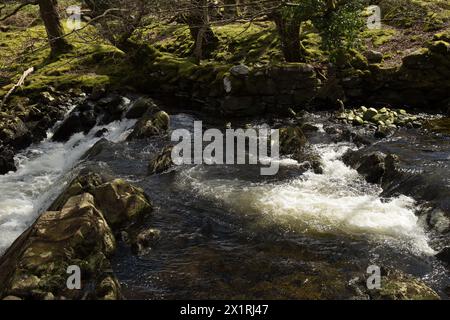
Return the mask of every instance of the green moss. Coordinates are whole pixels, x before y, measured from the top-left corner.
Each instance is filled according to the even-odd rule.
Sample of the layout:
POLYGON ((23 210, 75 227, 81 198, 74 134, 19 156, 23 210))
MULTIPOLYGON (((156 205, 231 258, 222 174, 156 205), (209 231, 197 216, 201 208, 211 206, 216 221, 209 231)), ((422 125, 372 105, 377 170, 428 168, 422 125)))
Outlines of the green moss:
MULTIPOLYGON (((284 58, 280 47, 280 43, 275 26, 272 22, 265 22, 263 23, 234 23, 222 26, 213 26, 213 30, 219 40, 219 44, 215 51, 213 51, 209 60, 218 63, 229 64, 233 65, 242 63, 250 66, 259 65, 269 65, 283 62, 284 58)), ((164 53, 169 53, 181 58, 186 58, 192 55, 193 42, 190 34, 189 29, 186 25, 170 26, 161 26, 163 25, 152 28, 152 34, 155 38, 152 44, 159 50, 164 53)), ((326 53, 321 50, 321 38, 311 26, 306 25, 303 29, 302 40, 302 44, 306 49, 306 60, 309 62, 322 62, 326 60, 326 53)))
POLYGON ((363 33, 363 37, 370 40, 375 48, 383 45, 387 43, 392 40, 397 33, 398 32, 394 29, 390 29, 384 28, 386 29, 377 29, 367 30, 363 33))
POLYGON ((383 14, 383 18, 387 24, 397 27, 405 28, 409 28, 420 25, 425 31, 434 30, 442 28, 450 21, 450 6, 447 0, 382 0, 378 2, 383 14))
POLYGON ((81 40, 85 37, 92 37, 95 31, 92 27, 84 28, 80 35, 74 34, 68 37, 69 42, 75 47, 72 51, 53 59, 48 58, 50 52, 47 46, 46 34, 43 26, 36 26, 26 29, 13 29, 9 31, 0 33, 0 61, 4 61, 0 68, 0 74, 9 79, 9 83, 0 88, 0 95, 4 95, 26 69, 32 66, 36 69, 26 80, 25 84, 22 88, 24 94, 45 89, 49 86, 62 89, 77 87, 88 89, 100 85, 115 85, 122 81, 124 74, 130 73, 125 63, 125 55, 113 46, 103 43, 89 44, 81 40))

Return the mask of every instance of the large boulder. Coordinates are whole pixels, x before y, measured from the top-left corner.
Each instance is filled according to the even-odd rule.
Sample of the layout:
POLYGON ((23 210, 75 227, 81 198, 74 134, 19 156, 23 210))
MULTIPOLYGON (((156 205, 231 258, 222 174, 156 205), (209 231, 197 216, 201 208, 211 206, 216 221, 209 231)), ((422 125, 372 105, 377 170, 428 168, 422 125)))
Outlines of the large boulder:
POLYGON ((93 196, 87 193, 69 198, 60 211, 49 211, 42 214, 34 224, 17 240, 0 260, 0 297, 14 296, 23 299, 117 299, 121 298, 120 287, 115 277, 109 273, 110 263, 108 257, 114 252, 116 245, 114 236, 101 211, 96 207, 93 196), (69 266, 78 266, 81 271, 81 282, 82 286, 80 290, 70 290, 67 285, 69 266))
POLYGON ((96 125, 97 120, 97 116, 93 109, 83 110, 75 109, 59 127, 54 134, 52 140, 59 142, 64 142, 68 140, 76 133, 82 132, 86 134, 96 125))
POLYGON ((88 193, 93 195, 96 205, 103 213, 107 222, 114 229, 128 222, 132 222, 136 218, 152 211, 153 207, 151 202, 142 189, 133 186, 121 179, 114 179, 90 172, 79 176, 72 181, 69 186, 56 200, 51 207, 51 210, 58 210, 62 204, 66 202, 68 198, 84 193, 88 193))
POLYGON ((155 114, 151 115, 150 112, 143 116, 143 117, 135 126, 131 134, 129 135, 128 140, 141 139, 147 138, 159 135, 166 133, 169 129, 170 125, 170 118, 168 114, 164 111, 160 111, 155 114))
POLYGON ((128 119, 138 119, 148 112, 155 113, 159 111, 159 109, 155 102, 151 99, 142 97, 133 102, 126 114, 125 117, 128 119))
POLYGON ((49 211, 57 211, 61 210, 64 205, 71 197, 85 193, 89 193, 92 195, 97 187, 107 182, 110 178, 100 174, 92 172, 81 172, 77 177, 73 179, 65 190, 58 197, 49 208, 49 211))
POLYGON ((95 107, 97 113, 102 115, 100 122, 102 124, 107 124, 111 122, 116 121, 121 119, 128 106, 129 100, 117 94, 111 94, 97 101, 95 107))
POLYGON ((353 151, 349 151, 344 155, 343 159, 346 164, 356 169, 360 174, 364 176, 367 182, 372 183, 380 183, 386 171, 386 166, 385 161, 387 156, 380 152, 376 152, 366 155, 361 155, 360 153, 353 151))
POLYGON ((115 227, 131 221, 144 214, 152 211, 152 204, 142 189, 133 186, 120 179, 116 179, 112 181, 101 185, 94 189, 93 193, 96 203, 104 214, 106 219, 111 226, 115 227))
POLYGON ((387 270, 381 277, 381 289, 376 289, 368 290, 368 293, 371 299, 376 300, 439 300, 440 298, 436 292, 423 282, 411 276, 397 270, 387 270))

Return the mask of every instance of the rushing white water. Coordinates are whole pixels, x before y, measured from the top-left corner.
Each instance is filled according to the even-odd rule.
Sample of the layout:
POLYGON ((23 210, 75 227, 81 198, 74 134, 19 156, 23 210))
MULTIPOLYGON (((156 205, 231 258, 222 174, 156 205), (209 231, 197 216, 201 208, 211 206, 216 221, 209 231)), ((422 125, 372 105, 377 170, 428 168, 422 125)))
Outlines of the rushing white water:
POLYGON ((110 141, 117 142, 124 140, 127 136, 135 120, 123 120, 111 123, 105 126, 96 126, 87 134, 78 133, 74 135, 65 144, 51 141, 51 133, 48 134, 48 138, 39 144, 32 146, 16 156, 16 160, 18 167, 17 171, 0 177, 0 256, 12 243, 36 218, 38 214, 48 206, 50 201, 64 188, 64 176, 75 166, 82 155, 100 139, 95 137, 96 132, 104 128, 108 130, 104 137, 110 141))
MULTIPOLYGON (((293 230, 301 232, 345 234, 358 237, 366 237, 374 240, 404 246, 417 254, 434 254, 433 250, 429 247, 427 237, 414 212, 414 200, 405 196, 388 199, 380 198, 381 189, 377 186, 369 184, 354 170, 346 166, 340 159, 350 146, 343 144, 336 145, 316 145, 317 149, 322 158, 324 173, 319 175, 309 171, 300 177, 288 181, 252 184, 236 179, 209 179, 208 169, 203 166, 194 167, 183 172, 182 187, 192 188, 202 196, 219 201, 233 210, 242 214, 258 212, 267 223, 281 223, 293 230)), ((291 160, 281 161, 281 165, 293 165, 291 160)))

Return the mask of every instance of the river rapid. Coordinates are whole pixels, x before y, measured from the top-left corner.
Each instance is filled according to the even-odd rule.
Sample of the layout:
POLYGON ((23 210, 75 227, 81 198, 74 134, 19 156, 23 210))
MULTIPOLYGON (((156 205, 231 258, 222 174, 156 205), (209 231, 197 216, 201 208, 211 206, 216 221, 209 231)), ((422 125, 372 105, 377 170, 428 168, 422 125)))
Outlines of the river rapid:
MULTIPOLYGON (((161 230, 161 238, 155 247, 137 256, 122 241, 113 260, 113 268, 122 285, 125 297, 140 299, 239 299, 358 298, 357 282, 363 278, 369 265, 393 268, 413 275, 421 279, 445 298, 444 288, 450 284, 448 270, 434 256, 436 248, 449 242, 428 228, 420 216, 421 204, 413 196, 401 194, 386 197, 379 186, 367 183, 357 172, 344 164, 342 157, 346 151, 358 148, 352 142, 333 142, 322 128, 327 115, 323 113, 311 114, 310 119, 319 129, 308 136, 314 150, 320 155, 323 173, 303 172, 296 161, 285 157, 280 160, 280 173, 272 177, 261 176, 259 166, 243 165, 186 165, 175 167, 162 174, 147 176, 147 164, 167 143, 167 139, 158 137, 142 141, 125 141, 135 121, 123 120, 96 127, 87 134, 77 133, 65 143, 51 142, 52 129, 47 139, 16 156, 18 171, 0 177, 0 255, 45 210, 76 174, 83 168, 95 169, 124 179, 143 188, 156 206, 155 213, 144 220, 144 225, 161 230), (108 142, 96 154, 85 159, 83 155, 101 139, 95 134, 104 127, 109 131, 104 137, 108 142)), ((203 120, 206 127, 217 127, 217 121, 186 113, 171 112, 171 128, 193 130, 193 120, 203 120)), ((443 181, 449 178, 450 143, 447 137, 431 141, 443 171, 443 181)), ((427 152, 420 160, 414 144, 397 149, 401 156, 413 158, 423 165, 438 161, 427 152)), ((406 134, 421 139, 423 132, 411 130, 382 141, 387 147, 406 134)), ((251 123, 256 126, 270 120, 262 119, 251 123)), ((245 123, 235 122, 232 126, 243 127, 245 123)))

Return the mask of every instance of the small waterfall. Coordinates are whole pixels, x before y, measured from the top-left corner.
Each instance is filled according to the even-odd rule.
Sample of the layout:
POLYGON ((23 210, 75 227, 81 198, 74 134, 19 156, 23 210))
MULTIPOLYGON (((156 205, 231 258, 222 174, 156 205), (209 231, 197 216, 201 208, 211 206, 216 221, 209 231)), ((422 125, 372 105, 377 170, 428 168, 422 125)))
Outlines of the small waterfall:
POLYGON ((31 146, 16 156, 17 171, 0 177, 0 256, 23 231, 32 224, 39 214, 49 206, 51 202, 64 187, 64 178, 77 164, 80 158, 87 151, 100 139, 94 135, 100 130, 107 129, 107 133, 102 137, 114 142, 120 142, 126 138, 131 127, 135 124, 135 120, 123 120, 113 122, 107 125, 94 127, 88 134, 76 133, 65 144, 51 141, 52 131, 48 132, 48 138, 38 144, 31 146))

